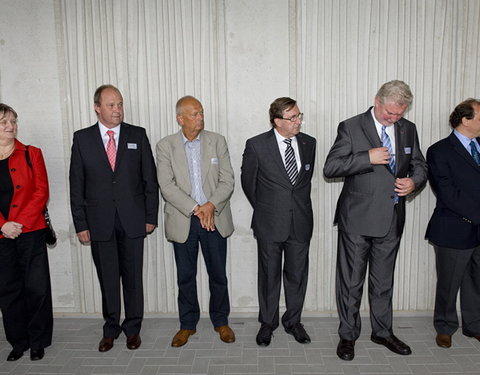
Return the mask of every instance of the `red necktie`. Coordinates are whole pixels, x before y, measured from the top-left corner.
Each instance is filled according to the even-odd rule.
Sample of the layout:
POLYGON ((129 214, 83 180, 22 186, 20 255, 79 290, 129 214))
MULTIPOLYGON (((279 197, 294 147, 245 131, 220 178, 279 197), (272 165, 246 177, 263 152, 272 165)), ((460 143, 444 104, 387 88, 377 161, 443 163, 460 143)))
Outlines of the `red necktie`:
POLYGON ((114 136, 115 132, 110 130, 106 132, 109 137, 106 150, 107 156, 113 172, 115 168, 116 154, 116 146, 114 136))

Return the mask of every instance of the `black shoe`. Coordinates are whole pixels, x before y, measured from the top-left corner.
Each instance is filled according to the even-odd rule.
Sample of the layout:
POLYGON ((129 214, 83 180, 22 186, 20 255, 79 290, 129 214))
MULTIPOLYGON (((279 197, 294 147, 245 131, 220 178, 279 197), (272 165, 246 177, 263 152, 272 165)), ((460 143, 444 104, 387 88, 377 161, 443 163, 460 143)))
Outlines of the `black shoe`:
POLYGON ((16 361, 22 357, 24 353, 23 351, 19 352, 12 350, 9 354, 7 358, 7 361, 16 361))
POLYGON ((271 327, 263 323, 256 337, 256 343, 260 346, 266 346, 270 345, 271 341, 271 338, 273 334, 273 331, 271 327))
POLYGON ((355 341, 352 341, 341 339, 337 347, 337 349, 336 353, 339 358, 346 361, 350 361, 354 359, 354 349, 355 341))
POLYGON ((410 347, 397 338, 396 336, 392 335, 388 337, 382 337, 376 336, 372 334, 371 337, 371 341, 377 344, 383 345, 393 352, 402 355, 410 355, 411 351, 410 347))
POLYGON ((35 361, 43 359, 45 352, 43 348, 39 349, 31 349, 30 352, 30 359, 33 361, 35 361))
POLYGON ((297 323, 290 328, 285 327, 285 331, 289 334, 293 335, 296 341, 302 344, 307 344, 311 342, 311 340, 309 336, 305 330, 303 325, 301 323, 297 323))

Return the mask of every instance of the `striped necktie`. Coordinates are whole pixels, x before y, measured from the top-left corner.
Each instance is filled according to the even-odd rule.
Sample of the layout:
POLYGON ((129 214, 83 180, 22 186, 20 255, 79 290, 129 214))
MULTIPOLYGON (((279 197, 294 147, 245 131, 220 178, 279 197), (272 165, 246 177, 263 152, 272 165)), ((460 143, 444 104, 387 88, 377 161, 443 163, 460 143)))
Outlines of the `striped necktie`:
POLYGON ((390 169, 395 176, 395 155, 394 155, 390 138, 386 132, 386 126, 382 126, 382 134, 381 132, 382 139, 382 143, 384 147, 387 147, 390 155, 390 160, 389 165, 390 169))
POLYGON ((480 154, 476 146, 474 141, 472 140, 470 143, 471 150, 471 154, 473 158, 477 164, 478 165, 480 165, 480 154))
POLYGON ((290 139, 284 139, 283 142, 287 144, 287 147, 285 153, 285 164, 286 170, 292 184, 292 185, 295 184, 298 174, 297 164, 293 148, 291 144, 292 140, 290 139))

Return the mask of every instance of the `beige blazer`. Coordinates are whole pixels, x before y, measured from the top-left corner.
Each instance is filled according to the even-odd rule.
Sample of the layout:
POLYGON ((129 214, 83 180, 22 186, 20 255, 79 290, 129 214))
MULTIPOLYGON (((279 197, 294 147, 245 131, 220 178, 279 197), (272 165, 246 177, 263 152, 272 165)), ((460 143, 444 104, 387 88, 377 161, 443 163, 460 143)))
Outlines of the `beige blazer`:
MULTIPOLYGON (((187 240, 190 228, 190 218, 196 203, 191 196, 191 185, 187 159, 183 142, 182 132, 163 137, 156 145, 157 173, 161 194, 165 202, 164 211, 164 217, 165 235, 168 240, 183 243, 187 240)), ((215 227, 224 238, 231 235, 234 229, 229 201, 234 189, 234 175, 225 138, 219 134, 204 130, 200 133, 201 149, 201 165, 203 185, 203 189, 207 199, 215 205, 215 227)))

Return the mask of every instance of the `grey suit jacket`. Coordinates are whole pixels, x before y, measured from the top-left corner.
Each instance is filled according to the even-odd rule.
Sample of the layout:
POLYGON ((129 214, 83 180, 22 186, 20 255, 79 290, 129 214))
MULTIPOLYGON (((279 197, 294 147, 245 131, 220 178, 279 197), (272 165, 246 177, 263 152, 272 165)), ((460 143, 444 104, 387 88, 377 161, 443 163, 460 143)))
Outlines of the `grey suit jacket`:
POLYGON ((241 180, 243 189, 254 210, 252 221, 252 228, 256 237, 261 240, 281 242, 286 241, 293 229, 297 240, 304 242, 310 241, 313 229, 313 214, 310 193, 315 160, 316 142, 315 138, 300 132, 296 137, 300 153, 301 165, 296 183, 292 185, 285 168, 273 129, 247 140, 243 156, 241 180))
MULTIPOLYGON (((394 209, 394 186, 395 178, 411 177, 414 182, 416 190, 425 185, 427 178, 427 166, 419 146, 418 137, 415 124, 403 118, 395 124, 396 156, 396 175, 394 176, 387 165, 371 165, 368 150, 372 148, 383 147, 375 126, 370 110, 344 121, 339 124, 337 137, 327 157, 324 168, 324 175, 328 178, 345 177, 344 185, 338 202, 334 221, 340 230, 355 234, 376 237, 382 237, 386 235, 391 225, 394 209)), ((400 234, 403 229, 405 217, 405 197, 399 197, 398 208, 400 234)))
MULTIPOLYGON (((181 129, 179 132, 168 136, 160 140, 156 147, 158 180, 162 196, 165 202, 164 211, 165 217, 164 221, 166 238, 171 241, 183 243, 187 240, 190 228, 190 223, 192 211, 196 203, 190 195, 192 191, 187 159, 181 129)), ((201 165, 203 185, 203 190, 207 199, 215 205, 215 227, 224 238, 231 235, 234 229, 230 205, 229 201, 234 189, 234 175, 225 138, 216 133, 204 130, 200 133, 201 149, 201 165)))

